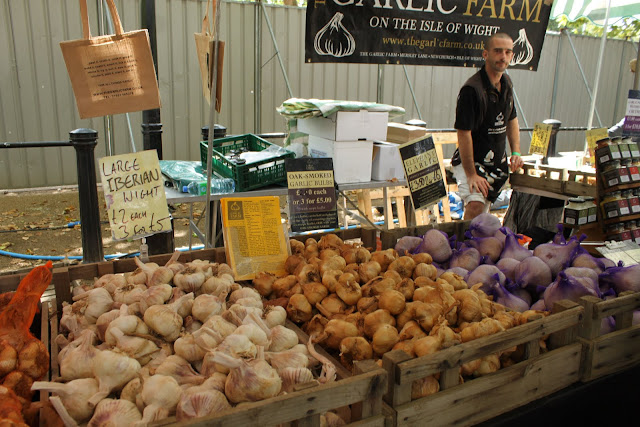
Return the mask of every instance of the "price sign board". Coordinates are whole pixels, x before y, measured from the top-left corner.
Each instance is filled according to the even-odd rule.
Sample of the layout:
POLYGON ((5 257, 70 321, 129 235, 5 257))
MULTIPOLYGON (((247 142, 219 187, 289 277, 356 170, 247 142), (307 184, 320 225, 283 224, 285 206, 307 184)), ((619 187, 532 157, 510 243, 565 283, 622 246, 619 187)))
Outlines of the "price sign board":
POLYGON ((547 156, 548 147, 551 135, 552 129, 552 124, 535 123, 532 137, 529 150, 529 154, 539 154, 543 156, 547 156))
POLYGON ((280 198, 278 196, 221 198, 221 208, 224 240, 227 263, 232 267, 237 281, 253 279, 258 271, 265 271, 280 276, 287 274, 284 264, 290 253, 288 238, 285 234, 280 212, 280 198))
POLYGON ((298 158, 296 159, 285 159, 288 188, 288 197, 290 213, 290 224, 292 232, 299 232, 324 229, 334 229, 338 227, 335 185, 334 181, 333 162, 331 158, 298 158))
POLYGON ((104 157, 99 160, 101 178, 113 239, 119 240, 139 238, 162 232, 167 232, 171 230, 171 216, 168 210, 163 184, 163 179, 156 150, 147 150, 140 152, 104 157))
POLYGON ((595 150, 597 141, 608 137, 608 132, 607 128, 597 128, 591 129, 586 131, 586 135, 587 145, 592 161, 595 165, 595 150))
POLYGON ((439 200, 447 195, 441 169, 440 163, 431 134, 428 134, 417 139, 398 146, 403 163, 408 186, 410 190, 414 209, 418 209, 433 205, 439 200))
POLYGON ((627 107, 625 115, 625 120, 623 126, 623 134, 626 136, 640 136, 640 90, 629 90, 629 94, 627 103, 627 107))

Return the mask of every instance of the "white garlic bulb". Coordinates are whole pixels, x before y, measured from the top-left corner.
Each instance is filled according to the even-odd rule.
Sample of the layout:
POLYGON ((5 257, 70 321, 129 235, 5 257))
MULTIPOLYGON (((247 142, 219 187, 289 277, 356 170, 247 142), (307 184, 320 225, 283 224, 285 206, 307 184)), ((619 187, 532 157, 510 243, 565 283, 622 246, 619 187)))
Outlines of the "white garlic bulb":
POLYGON ((128 283, 127 285, 120 287, 115 290, 113 294, 113 298, 114 302, 124 304, 132 304, 138 301, 145 292, 147 290, 147 286, 142 284, 133 285, 128 283))
POLYGON ((189 362, 177 355, 170 355, 164 359, 160 365, 155 370, 155 375, 165 375, 173 377, 180 385, 189 384, 203 384, 205 377, 197 373, 189 363, 189 362))
POLYGON ((282 382, 276 370, 269 365, 264 359, 260 358, 254 359, 247 361, 230 356, 221 352, 216 352, 214 359, 215 362, 227 367, 230 371, 225 384, 225 394, 229 400, 234 403, 258 401, 276 396, 280 393, 282 382))
POLYGON ((229 303, 234 303, 240 299, 247 298, 251 298, 257 301, 262 301, 262 297, 255 289, 247 287, 242 288, 234 291, 229 295, 229 303))
POLYGON ((282 391, 289 393, 290 392, 294 391, 296 385, 301 384, 305 384, 313 381, 314 379, 313 374, 308 368, 304 367, 300 367, 296 368, 292 367, 287 367, 278 372, 282 380, 282 391))
POLYGON ((226 320, 220 315, 214 315, 209 318, 206 322, 205 321, 202 327, 209 328, 221 334, 223 338, 233 333, 237 327, 237 326, 230 322, 226 320))
POLYGON ((128 426, 141 420, 142 416, 135 404, 127 400, 117 399, 102 399, 97 405, 93 416, 86 427, 119 426, 128 426))
POLYGON ((145 426, 150 422, 164 419, 174 412, 182 394, 182 390, 180 386, 174 378, 170 376, 160 375, 156 374, 146 379, 143 384, 141 397, 146 406, 145 406, 142 419, 135 426, 145 426))
POLYGON ((215 390, 204 390, 186 394, 188 393, 183 394, 176 408, 176 419, 179 421, 202 417, 232 408, 226 397, 222 392, 215 390))
POLYGON ((61 378, 66 381, 83 378, 89 378, 93 377, 93 360, 100 351, 94 347, 94 339, 96 335, 90 330, 85 330, 78 338, 64 348, 58 355, 60 374, 61 378))
POLYGON ((98 391, 98 382, 93 378, 85 378, 81 379, 77 379, 64 383, 37 381, 32 383, 31 391, 42 390, 48 391, 60 397, 61 402, 75 422, 82 423, 90 419, 94 411, 94 407, 87 403, 87 400, 98 391))
POLYGON ((286 321, 287 315, 285 308, 281 306, 267 306, 264 310, 264 318, 265 322, 269 328, 279 325, 284 325, 286 321))
POLYGON ((271 343, 267 350, 273 352, 278 352, 282 351, 287 350, 295 346, 299 341, 297 334, 292 330, 280 325, 271 328, 271 343))
POLYGON ((173 278, 173 283, 178 287, 188 293, 193 292, 197 292, 204 283, 206 279, 204 271, 197 267, 191 266, 193 265, 188 265, 186 269, 175 274, 173 278))
POLYGON ((88 323, 95 324, 99 316, 108 311, 111 310, 113 303, 113 299, 107 290, 103 288, 94 288, 82 294, 73 297, 74 302, 75 301, 85 300, 86 304, 84 311, 84 316, 88 323))
POLYGON ((226 307, 226 303, 225 299, 226 295, 219 297, 207 294, 203 294, 196 297, 194 300, 192 308, 192 315, 201 322, 204 323, 212 316, 221 314, 226 307))
POLYGON ((136 376, 141 367, 140 363, 136 360, 125 355, 120 354, 107 350, 98 353, 93 359, 93 375, 98 381, 99 387, 99 391, 92 396, 88 401, 90 405, 95 405, 109 395, 111 391, 120 389, 136 376))

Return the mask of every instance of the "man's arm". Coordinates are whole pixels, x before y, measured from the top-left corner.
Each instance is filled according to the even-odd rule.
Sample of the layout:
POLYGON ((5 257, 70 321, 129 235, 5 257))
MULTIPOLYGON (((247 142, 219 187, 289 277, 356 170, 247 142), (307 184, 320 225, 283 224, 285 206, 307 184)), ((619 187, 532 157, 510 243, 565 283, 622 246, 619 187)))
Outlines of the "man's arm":
MULTIPOLYGON (((509 144, 511 149, 511 153, 521 153, 520 148, 520 134, 519 125, 517 117, 507 122, 507 136, 509 144)), ((516 155, 510 155, 510 168, 511 172, 514 172, 523 166, 524 162, 520 154, 516 155)))
POLYGON ((458 148, 462 166, 465 172, 470 192, 478 192, 482 193, 484 197, 488 197, 489 184, 485 178, 479 176, 476 172, 473 151, 473 142, 470 130, 457 130, 458 144, 458 148))

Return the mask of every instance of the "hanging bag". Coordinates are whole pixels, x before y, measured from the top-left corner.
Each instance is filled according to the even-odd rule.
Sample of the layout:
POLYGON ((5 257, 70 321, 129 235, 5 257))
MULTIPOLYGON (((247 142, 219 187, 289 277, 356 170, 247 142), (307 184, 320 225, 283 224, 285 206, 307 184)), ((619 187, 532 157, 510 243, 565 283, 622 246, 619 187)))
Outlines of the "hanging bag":
POLYGON ((117 34, 91 37, 86 0, 79 0, 83 31, 83 39, 59 42, 75 96, 80 119, 159 108, 161 104, 155 70, 147 30, 143 29, 124 33, 122 25, 113 0, 106 0, 117 34))
MULTIPOLYGON (((213 29, 214 29, 217 4, 217 0, 208 0, 207 5, 207 10, 203 19, 202 25, 202 29, 200 33, 194 33, 197 54, 200 66, 203 93, 205 98, 210 105, 211 101, 211 94, 213 79, 213 59, 215 52, 213 29), (213 6, 212 24, 210 26, 209 14, 211 2, 213 6)), ((215 95, 216 99, 215 110, 219 113, 221 109, 223 64, 224 50, 225 42, 221 40, 218 44, 218 57, 216 75, 216 93, 215 95)))

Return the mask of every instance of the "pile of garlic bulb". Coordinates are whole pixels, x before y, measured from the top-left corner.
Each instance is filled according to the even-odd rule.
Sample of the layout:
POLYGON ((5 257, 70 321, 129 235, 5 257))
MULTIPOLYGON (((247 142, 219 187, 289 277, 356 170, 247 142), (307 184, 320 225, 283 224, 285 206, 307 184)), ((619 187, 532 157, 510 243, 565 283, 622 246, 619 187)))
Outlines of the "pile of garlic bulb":
POLYGON ((232 270, 227 264, 198 260, 181 264, 177 251, 165 266, 137 261, 138 269, 126 274, 108 274, 96 279, 92 285, 74 287, 73 304, 65 303, 60 321, 62 333, 54 339, 60 350, 57 356, 60 377, 51 382, 35 382, 32 390, 49 390, 53 395, 51 401, 66 425, 143 425, 175 415, 178 420, 207 416, 246 402, 257 401, 293 391, 298 383, 333 381, 335 371, 329 360, 316 353, 312 345, 301 344, 296 332, 284 326, 287 316, 284 308, 276 305, 265 305, 260 294, 235 282, 232 270), (312 368, 322 366, 320 375, 312 368))
MULTIPOLYGON (((439 274, 428 253, 401 256, 393 249, 372 252, 358 244, 345 242, 338 235, 328 234, 317 240, 311 237, 303 241, 290 240, 292 254, 284 263, 288 274, 280 278, 268 273, 258 273, 253 281, 254 287, 264 297, 285 304, 289 319, 297 323, 311 338, 337 357, 345 367, 352 369, 354 361, 373 359, 380 365, 384 354, 394 350, 402 350, 412 357, 425 356, 446 348, 503 331, 526 322, 546 316, 548 312, 529 310, 522 313, 510 310, 498 303, 480 289, 481 283, 469 286, 462 277, 452 272, 439 274)), ((460 368, 460 381, 489 374, 522 360, 522 347, 514 348, 463 364, 460 368)), ((438 379, 433 376, 413 383, 412 399, 416 399, 439 391, 438 379)), ((546 342, 541 341, 542 352, 546 342)))

